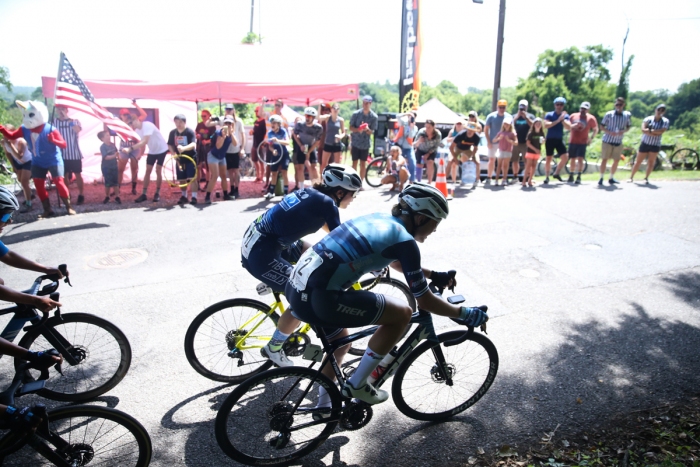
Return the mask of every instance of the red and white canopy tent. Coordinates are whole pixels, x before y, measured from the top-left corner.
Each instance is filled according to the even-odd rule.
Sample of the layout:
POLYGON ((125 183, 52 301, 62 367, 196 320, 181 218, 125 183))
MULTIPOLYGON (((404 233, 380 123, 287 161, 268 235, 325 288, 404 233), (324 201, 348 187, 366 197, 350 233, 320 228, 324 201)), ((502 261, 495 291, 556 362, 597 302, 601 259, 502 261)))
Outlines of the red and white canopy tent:
MULTIPOLYGON (((358 99, 359 87, 357 83, 311 84, 284 83, 280 82, 268 83, 209 81, 185 83, 172 83, 129 80, 91 80, 85 79, 84 82, 94 96, 97 103, 106 108, 132 108, 131 99, 139 99, 139 105, 145 109, 158 109, 160 129, 166 139, 174 126, 173 117, 178 114, 184 114, 190 127, 194 128, 197 121, 197 102, 208 101, 216 101, 228 103, 254 103, 269 100, 282 99, 287 105, 315 105, 321 102, 336 102, 358 99)), ((80 147, 85 158, 83 162, 84 178, 89 181, 101 178, 100 164, 102 159, 94 154, 99 153, 100 142, 96 136, 103 124, 82 114, 77 116, 81 122, 83 130, 80 135, 80 147)), ((42 77, 42 85, 43 95, 47 98, 54 98, 55 77, 42 77)), ((125 182, 128 178, 128 171, 125 171, 125 182)), ((142 172, 146 167, 140 167, 142 172)))

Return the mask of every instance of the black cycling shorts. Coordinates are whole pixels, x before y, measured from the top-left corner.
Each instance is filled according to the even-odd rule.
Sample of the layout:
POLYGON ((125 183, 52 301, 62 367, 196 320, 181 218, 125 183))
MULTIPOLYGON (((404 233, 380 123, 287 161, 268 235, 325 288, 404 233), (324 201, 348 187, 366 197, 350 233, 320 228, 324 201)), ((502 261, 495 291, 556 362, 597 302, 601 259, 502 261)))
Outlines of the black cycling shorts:
POLYGON ((276 239, 268 237, 263 237, 258 240, 251 250, 247 258, 241 257, 243 267, 254 277, 269 286, 273 291, 283 293, 287 284, 289 276, 293 268, 291 263, 295 263, 300 257, 302 252, 303 243, 300 239, 287 248, 283 248, 276 239))
MULTIPOLYGON (((294 145, 293 152, 294 164, 304 164, 306 159, 306 155, 298 145, 294 145)), ((309 153, 308 161, 312 164, 317 164, 317 152, 318 151, 314 150, 309 153)))
POLYGON ((240 164, 240 152, 235 152, 237 153, 226 153, 226 158, 225 156, 226 162, 227 170, 238 169, 240 164))

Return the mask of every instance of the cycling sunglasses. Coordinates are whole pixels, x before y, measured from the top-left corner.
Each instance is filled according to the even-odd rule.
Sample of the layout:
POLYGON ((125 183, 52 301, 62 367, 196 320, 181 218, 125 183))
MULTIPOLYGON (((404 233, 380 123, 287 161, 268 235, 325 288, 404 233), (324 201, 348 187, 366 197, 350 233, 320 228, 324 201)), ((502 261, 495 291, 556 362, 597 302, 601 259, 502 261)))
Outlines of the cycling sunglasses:
POLYGON ((13 214, 13 212, 9 212, 11 213, 2 214, 4 215, 0 216, 0 222, 4 223, 8 223, 12 218, 13 214))

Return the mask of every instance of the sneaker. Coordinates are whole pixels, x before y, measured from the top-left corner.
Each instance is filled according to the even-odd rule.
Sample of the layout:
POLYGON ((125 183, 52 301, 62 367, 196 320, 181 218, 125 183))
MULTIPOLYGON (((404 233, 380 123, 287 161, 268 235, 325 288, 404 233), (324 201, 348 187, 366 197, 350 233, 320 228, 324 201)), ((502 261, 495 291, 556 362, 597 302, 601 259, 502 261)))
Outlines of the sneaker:
POLYGON ((327 408, 316 408, 312 414, 312 416, 313 420, 318 422, 330 419, 331 415, 331 408, 329 407, 327 408))
POLYGON ((83 195, 79 195, 77 199, 77 205, 82 205, 84 202, 84 197, 83 195))
POLYGON ((275 352, 270 349, 267 343, 260 351, 261 355, 269 360, 279 367, 287 367, 294 366, 294 363, 285 355, 284 351, 280 349, 279 351, 275 352))
POLYGON ((212 204, 211 198, 207 196, 204 201, 204 203, 208 205, 212 204))
POLYGON ((546 177, 543 183, 546 184, 550 183, 549 182, 549 177, 546 177))
POLYGON ((574 178, 573 174, 570 174, 568 179, 567 182, 568 183, 572 183, 574 182, 574 178))
POLYGON ((136 198, 135 201, 136 203, 140 203, 147 200, 147 198, 145 194, 143 194, 136 198))
POLYGON ((234 191, 234 195, 237 199, 238 198, 240 197, 239 192, 239 187, 236 187, 234 191))
POLYGON ((103 204, 105 204, 109 203, 110 199, 109 195, 108 197, 107 195, 103 201, 103 204))
POLYGON ((378 404, 384 402, 388 399, 389 395, 387 391, 375 389, 371 384, 367 383, 363 386, 359 388, 354 388, 350 383, 346 381, 341 391, 342 395, 349 398, 355 398, 360 400, 369 404, 378 404))
POLYGON ((159 202, 160 200, 160 196, 158 192, 157 191, 153 198, 153 202, 159 202))
POLYGON ((645 178, 644 181, 647 186, 649 183, 649 182, 648 178, 645 178))
POLYGON ((273 198, 276 195, 273 193, 267 192, 269 193, 265 194, 265 199, 269 200, 273 198))
POLYGON ((560 175, 558 174, 554 174, 552 177, 557 180, 561 182, 563 182, 563 181, 560 175))
POLYGON ((611 185, 616 184, 620 184, 618 183, 620 182, 615 179, 611 177, 609 180, 609 184, 611 185))
POLYGON ((603 184, 603 178, 600 178, 598 184, 600 186, 604 185, 603 184))
POLYGON ((225 192, 223 196, 223 200, 226 201, 232 200, 233 198, 228 194, 230 193, 225 192))
POLYGON ((197 205, 198 201, 197 202, 197 198, 192 197, 190 203, 192 205, 197 205))
POLYGON ((121 200, 119 196, 118 196, 114 198, 116 199, 115 200, 116 204, 121 204, 121 200))
POLYGON ((575 182, 573 183, 577 184, 581 184, 581 179, 580 175, 578 177, 577 175, 575 182))
POLYGON ((188 201, 186 197, 187 196, 181 196, 179 199, 177 204, 179 205, 183 205, 187 203, 188 201))

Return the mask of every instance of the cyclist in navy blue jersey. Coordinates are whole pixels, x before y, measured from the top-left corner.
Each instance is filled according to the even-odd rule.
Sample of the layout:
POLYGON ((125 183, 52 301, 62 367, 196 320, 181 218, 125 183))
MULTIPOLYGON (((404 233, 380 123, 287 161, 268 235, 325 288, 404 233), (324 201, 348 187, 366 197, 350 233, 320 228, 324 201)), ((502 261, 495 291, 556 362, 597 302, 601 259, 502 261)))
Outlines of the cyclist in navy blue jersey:
MULTIPOLYGON (((427 278, 440 287, 457 285, 448 273, 431 271, 421 266, 421 257, 417 242, 423 243, 447 216, 449 211, 446 199, 435 187, 421 183, 413 183, 401 192, 398 204, 393 207, 391 214, 376 213, 359 217, 344 223, 303 254, 293 270, 286 288, 286 295, 296 317, 306 322, 322 326, 328 335, 347 335, 343 328, 380 324, 379 328, 371 339, 359 365, 341 390, 346 397, 357 398, 371 404, 383 402, 388 398, 388 392, 374 388, 366 379, 399 340, 411 318, 411 307, 397 299, 366 291, 345 290, 364 274, 390 265, 403 273, 419 307, 432 313, 459 319, 470 326, 479 326, 488 319, 481 309, 455 306, 435 295, 428 289, 427 278)), ((326 374, 332 377, 332 369, 326 374)))
MULTIPOLYGON (((310 245, 300 239, 323 228, 330 232, 340 225, 338 208, 344 209, 351 203, 361 186, 360 177, 354 169, 338 164, 330 164, 324 170, 322 176, 323 181, 312 188, 298 190, 284 197, 281 202, 263 214, 251 224, 244 235, 241 251, 243 267, 273 290, 279 292, 284 292, 292 266, 291 262, 295 262, 310 245)), ((283 344, 299 323, 289 312, 285 312, 280 319, 275 333, 267 345, 261 350, 262 354, 279 366, 288 366, 293 365, 281 349, 283 344)))

